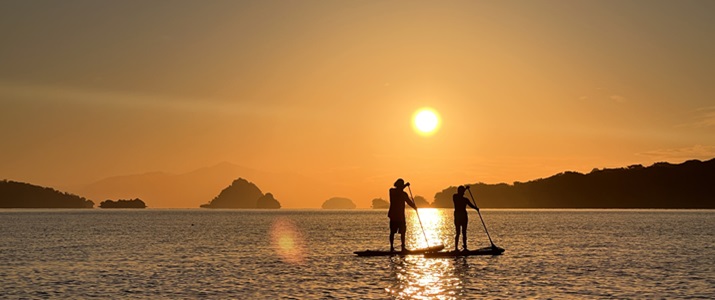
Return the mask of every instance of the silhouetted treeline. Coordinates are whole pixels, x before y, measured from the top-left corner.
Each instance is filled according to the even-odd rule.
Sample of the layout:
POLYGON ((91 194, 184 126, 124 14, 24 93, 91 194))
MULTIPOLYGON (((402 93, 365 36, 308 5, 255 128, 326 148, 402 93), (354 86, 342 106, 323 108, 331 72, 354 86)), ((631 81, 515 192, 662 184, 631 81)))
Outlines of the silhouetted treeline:
POLYGON ((127 200, 121 199, 117 201, 109 200, 104 201, 100 203, 99 207, 102 208, 146 208, 146 206, 145 202, 138 198, 135 198, 137 199, 127 200))
POLYGON ((0 182, 0 208, 91 208, 95 205, 92 201, 76 195, 58 191, 51 188, 45 187, 19 182, 4 180, 0 182))
POLYGON ((233 181, 231 185, 221 191, 219 195, 206 204, 201 205, 202 208, 257 208, 276 209, 281 207, 280 203, 275 199, 271 193, 264 194, 256 185, 242 178, 233 181))
MULTIPOLYGON (((545 179, 539 179, 523 183, 516 182, 512 185, 506 184, 490 184, 478 183, 470 186, 478 206, 494 208, 715 208, 715 158, 708 161, 691 160, 680 164, 661 162, 648 167, 634 165, 624 168, 594 170, 586 175, 576 172, 564 172, 545 179)), ((456 191, 456 187, 449 187, 435 195, 434 207, 453 207, 452 196, 456 191)))

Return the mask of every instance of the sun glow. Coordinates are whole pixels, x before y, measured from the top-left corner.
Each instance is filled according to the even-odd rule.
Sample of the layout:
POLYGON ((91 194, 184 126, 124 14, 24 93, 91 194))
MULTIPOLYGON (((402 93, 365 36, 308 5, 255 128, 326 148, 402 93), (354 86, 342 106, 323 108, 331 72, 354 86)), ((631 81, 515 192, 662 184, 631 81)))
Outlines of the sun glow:
POLYGON ((413 116, 413 126, 416 132, 424 136, 428 136, 434 134, 438 130, 440 123, 440 118, 437 112, 430 108, 422 108, 415 112, 413 116))
POLYGON ((305 254, 304 244, 302 234, 296 225, 291 221, 287 219, 278 219, 273 224, 270 231, 272 247, 278 256, 285 262, 293 264, 301 264, 304 262, 305 254))

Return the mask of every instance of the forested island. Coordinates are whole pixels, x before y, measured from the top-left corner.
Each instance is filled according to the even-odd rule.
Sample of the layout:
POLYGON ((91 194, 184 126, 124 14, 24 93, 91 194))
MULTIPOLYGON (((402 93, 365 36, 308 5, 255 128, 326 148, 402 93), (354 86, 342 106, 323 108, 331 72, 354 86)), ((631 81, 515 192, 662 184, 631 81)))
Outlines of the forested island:
POLYGON ((99 208, 136 208, 141 209, 146 208, 145 202, 138 198, 134 199, 128 200, 121 199, 117 201, 109 200, 104 201, 100 203, 99 208))
POLYGON ((372 200, 371 208, 376 209, 385 209, 389 208, 390 204, 389 202, 381 198, 376 198, 372 200))
POLYGON ((231 185, 221 191, 219 195, 212 199, 208 204, 204 204, 199 207, 203 208, 228 208, 271 209, 277 209, 281 208, 280 202, 270 193, 263 194, 263 192, 254 184, 242 178, 235 179, 231 185))
POLYGON ((62 192, 56 190, 48 187, 43 187, 27 183, 4 180, 0 182, 0 208, 93 208, 94 204, 92 201, 76 195, 62 192))
MULTIPOLYGON (((523 183, 519 182, 512 184, 493 184, 477 183, 470 186, 478 206, 490 208, 693 208, 715 209, 715 158, 707 161, 692 160, 679 164, 672 164, 664 162, 656 163, 651 166, 633 165, 624 168, 606 169, 595 169, 587 174, 575 172, 565 172, 543 179, 539 179, 523 183)), ((435 195, 434 207, 453 207, 452 196, 456 191, 457 187, 449 187, 435 195)))

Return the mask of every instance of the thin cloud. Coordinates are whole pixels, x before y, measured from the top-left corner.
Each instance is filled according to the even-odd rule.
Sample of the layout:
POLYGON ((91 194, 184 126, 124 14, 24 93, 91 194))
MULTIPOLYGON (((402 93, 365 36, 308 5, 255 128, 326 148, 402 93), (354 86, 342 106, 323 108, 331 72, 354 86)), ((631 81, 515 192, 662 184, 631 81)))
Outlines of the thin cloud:
POLYGON ((609 98, 614 101, 618 103, 623 103, 627 101, 628 99, 625 97, 621 95, 611 95, 609 98))
POLYGON ((676 126, 676 127, 695 128, 700 128, 715 127, 715 106, 711 106, 709 107, 705 107, 696 109, 693 113, 692 121, 682 124, 676 126))
POLYGON ((236 101, 209 99, 196 99, 169 97, 158 95, 137 94, 121 92, 74 88, 61 86, 27 85, 0 82, 0 97, 13 100, 28 101, 70 102, 87 105, 110 105, 118 107, 124 107, 142 109, 153 109, 197 112, 202 113, 238 115, 253 115, 268 116, 275 115, 280 117, 315 116, 318 110, 284 105, 277 106, 261 103, 257 101, 236 101))
POLYGON ((687 159, 709 159, 715 157, 715 146, 705 145, 698 145, 700 144, 689 147, 653 150, 641 153, 639 155, 651 157, 660 160, 667 161, 687 159))
POLYGON ((712 107, 707 107, 699 109, 696 111, 698 114, 696 122, 693 125, 696 127, 708 127, 715 126, 715 106, 710 106, 712 107))

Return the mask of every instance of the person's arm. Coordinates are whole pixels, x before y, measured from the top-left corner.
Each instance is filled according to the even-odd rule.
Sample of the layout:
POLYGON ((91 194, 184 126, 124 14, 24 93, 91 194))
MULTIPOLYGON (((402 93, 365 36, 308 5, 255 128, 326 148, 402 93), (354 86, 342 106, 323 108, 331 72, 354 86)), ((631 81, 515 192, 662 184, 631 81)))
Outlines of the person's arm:
POLYGON ((407 197, 407 193, 403 194, 405 195, 405 202, 414 209, 416 210, 417 209, 416 205, 408 195, 407 197))
MULTIPOLYGON (((466 200, 467 204, 471 207, 477 210, 478 212, 479 210, 479 208, 468 199, 465 197, 464 196, 464 200, 466 200)), ((470 187, 467 184, 466 188, 468 191, 470 187)), ((469 191, 470 193, 471 196, 471 191, 469 191)))
POLYGON ((470 207, 475 208, 473 209, 479 210, 479 208, 473 204, 470 200, 465 197, 464 199, 470 207))

